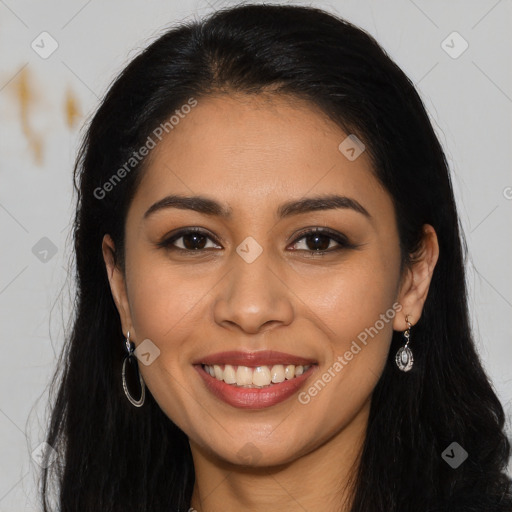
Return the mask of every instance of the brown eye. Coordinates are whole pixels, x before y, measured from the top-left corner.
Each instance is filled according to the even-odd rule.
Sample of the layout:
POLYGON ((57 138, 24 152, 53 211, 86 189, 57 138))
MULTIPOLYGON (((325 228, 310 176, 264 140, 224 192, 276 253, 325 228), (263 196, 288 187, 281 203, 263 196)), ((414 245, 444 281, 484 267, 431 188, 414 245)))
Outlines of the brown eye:
POLYGON ((319 250, 324 251, 330 248, 331 244, 334 240, 330 237, 324 234, 314 234, 310 234, 302 238, 306 241, 305 244, 309 250, 315 251, 319 250))
POLYGON ((160 247, 164 247, 170 250, 185 251, 194 252, 217 247, 214 243, 214 245, 207 246, 209 240, 213 240, 211 236, 206 232, 197 228, 187 229, 178 232, 169 238, 166 239, 158 244, 160 247))
POLYGON ((184 248, 187 250, 195 250, 202 249, 205 247, 207 240, 207 236, 197 233, 189 233, 180 237, 183 241, 184 248))
POLYGON ((313 255, 320 255, 332 252, 346 248, 354 248, 355 246, 349 243, 348 239, 340 233, 334 232, 330 230, 318 228, 301 233, 300 238, 296 239, 293 245, 296 246, 299 244, 303 246, 293 250, 310 252, 313 255), (301 243, 302 240, 305 241, 301 243))

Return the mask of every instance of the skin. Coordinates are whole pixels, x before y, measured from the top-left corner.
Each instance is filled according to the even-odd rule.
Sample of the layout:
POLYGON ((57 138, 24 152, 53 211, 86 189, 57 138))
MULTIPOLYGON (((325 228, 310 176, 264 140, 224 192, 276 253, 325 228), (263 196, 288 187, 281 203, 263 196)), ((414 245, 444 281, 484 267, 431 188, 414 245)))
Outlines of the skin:
MULTIPOLYGON (((434 228, 424 225, 423 245, 413 266, 400 273, 399 237, 391 198, 374 176, 367 152, 350 162, 337 148, 347 135, 314 107, 299 100, 273 96, 230 95, 201 97, 196 107, 156 146, 126 218, 125 269, 114 264, 115 244, 107 234, 102 243, 111 288, 124 331, 136 345, 149 338, 161 352, 149 366, 138 363, 145 383, 165 414, 188 435, 197 477, 190 506, 201 512, 250 510, 267 512, 297 509, 323 512, 338 511, 343 500, 348 511, 350 500, 348 480, 357 463, 366 428, 372 393, 385 365, 393 330, 404 331, 406 314, 413 326, 420 318, 439 251, 434 228), (234 408, 209 393, 192 364, 198 357, 226 350, 276 350, 314 359, 318 364, 304 389, 318 380, 364 331, 398 302, 402 309, 363 347, 307 405, 299 402, 296 395, 276 405, 258 410, 234 408), (372 217, 347 208, 314 211, 279 219, 275 209, 285 201, 335 193, 356 199, 372 217), (228 219, 184 209, 164 208, 143 219, 149 207, 169 194, 207 196, 232 209, 232 218, 228 219), (204 249, 183 253, 156 245, 180 228, 198 226, 212 236, 195 243, 204 249), (331 250, 340 245, 332 238, 317 242, 301 233, 310 227, 325 227, 345 235, 353 246, 310 258, 316 247, 331 250), (256 260, 248 264, 235 250, 247 236, 253 237, 264 250, 256 260), (249 451, 252 461, 244 465, 241 450, 249 451)), ((191 236, 175 240, 176 247, 195 247, 191 236)), ((414 351, 414 328, 410 344, 414 351)))

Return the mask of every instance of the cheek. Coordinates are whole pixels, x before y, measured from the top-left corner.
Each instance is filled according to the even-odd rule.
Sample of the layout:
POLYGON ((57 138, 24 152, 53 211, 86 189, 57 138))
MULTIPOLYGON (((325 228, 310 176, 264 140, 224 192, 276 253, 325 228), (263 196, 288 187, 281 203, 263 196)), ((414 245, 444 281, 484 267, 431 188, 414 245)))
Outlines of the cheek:
POLYGON ((162 255, 162 250, 149 248, 145 240, 127 240, 126 253, 126 276, 127 292, 132 322, 138 341, 148 338, 161 348, 165 340, 173 337, 171 332, 173 325, 178 324, 180 320, 193 305, 194 293, 186 293, 180 286, 179 271, 172 268, 162 255))
POLYGON ((149 366, 139 365, 142 376, 153 396, 167 416, 173 420, 179 427, 186 430, 195 423, 190 405, 191 393, 182 391, 189 387, 190 360, 194 352, 193 343, 201 323, 205 323, 204 304, 208 299, 208 293, 215 284, 215 279, 203 277, 197 279, 189 269, 169 265, 161 256, 154 258, 147 253, 133 251, 131 269, 127 270, 127 284, 131 316, 138 343, 148 338, 159 349, 158 355, 149 366))
POLYGON ((396 302, 399 273, 399 263, 398 252, 395 258, 385 258, 381 255, 369 253, 355 264, 338 269, 330 275, 329 279, 324 279, 321 287, 319 280, 310 290, 308 306, 322 322, 327 337, 330 343, 320 378, 333 383, 328 386, 330 390, 324 394, 325 398, 317 402, 328 408, 337 406, 339 411, 348 411, 365 401, 371 393, 379 378, 386 362, 393 331, 393 320, 401 306, 396 302), (339 408, 339 397, 343 397, 344 407, 339 408))
POLYGON ((329 336, 337 337, 339 343, 343 345, 348 338, 356 337, 360 332, 373 325, 396 302, 399 267, 399 260, 387 263, 384 260, 380 261, 380 257, 367 257, 371 254, 351 263, 309 278, 302 277, 296 284, 300 290, 300 296, 311 310, 321 319, 331 331, 329 336))
POLYGON ((212 279, 196 278, 186 275, 188 271, 180 268, 164 264, 160 261, 152 261, 147 258, 140 259, 135 271, 128 277, 128 293, 130 300, 130 308, 135 329, 138 336, 157 340, 162 343, 173 344, 187 335, 187 327, 195 326, 195 316, 200 309, 202 304, 201 299, 205 299, 208 292, 213 286, 212 279))
POLYGON ((309 307, 327 328, 323 329, 328 339, 328 356, 319 369, 315 378, 299 397, 299 401, 311 417, 321 417, 325 419, 317 435, 332 434, 349 423, 370 397, 378 381, 386 363, 393 330, 393 319, 400 307, 396 302, 396 281, 398 277, 398 263, 391 267, 384 266, 378 263, 379 258, 370 258, 367 263, 337 271, 324 281, 324 285, 311 289, 309 307))

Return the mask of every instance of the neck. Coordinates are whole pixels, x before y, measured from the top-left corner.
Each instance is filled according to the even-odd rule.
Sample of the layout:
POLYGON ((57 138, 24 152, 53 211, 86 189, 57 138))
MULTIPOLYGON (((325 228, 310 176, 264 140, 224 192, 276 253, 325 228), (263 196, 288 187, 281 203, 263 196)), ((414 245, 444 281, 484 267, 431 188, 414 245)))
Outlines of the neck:
POLYGON ((282 465, 267 467, 248 467, 235 465, 218 458, 214 458, 190 440, 196 477, 191 502, 192 512, 238 512, 242 510, 250 510, 254 512, 280 512, 284 510, 307 510, 311 512, 349 512, 353 494, 354 476, 359 464, 360 455, 365 435, 369 411, 369 401, 352 421, 329 439, 299 458, 282 465))

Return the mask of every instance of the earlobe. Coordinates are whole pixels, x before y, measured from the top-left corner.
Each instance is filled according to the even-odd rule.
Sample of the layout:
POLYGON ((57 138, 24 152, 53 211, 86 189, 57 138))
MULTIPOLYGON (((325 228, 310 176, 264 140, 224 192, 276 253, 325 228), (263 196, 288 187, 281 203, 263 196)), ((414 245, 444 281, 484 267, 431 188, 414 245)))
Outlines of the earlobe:
POLYGON ((406 270, 407 274, 403 281, 399 294, 398 301, 402 306, 402 314, 395 316, 393 327, 395 330, 402 331, 406 330, 407 326, 405 319, 407 315, 412 325, 416 324, 420 319, 425 301, 427 297, 434 271, 439 255, 439 247, 436 232, 432 226, 425 224, 423 227, 423 237, 421 246, 417 253, 411 256, 412 262, 406 270))
POLYGON ((111 292, 119 314, 124 334, 129 331, 134 338, 134 330, 132 325, 126 289, 124 273, 117 264, 116 251, 114 242, 109 234, 105 234, 102 243, 102 251, 110 286, 111 292))

